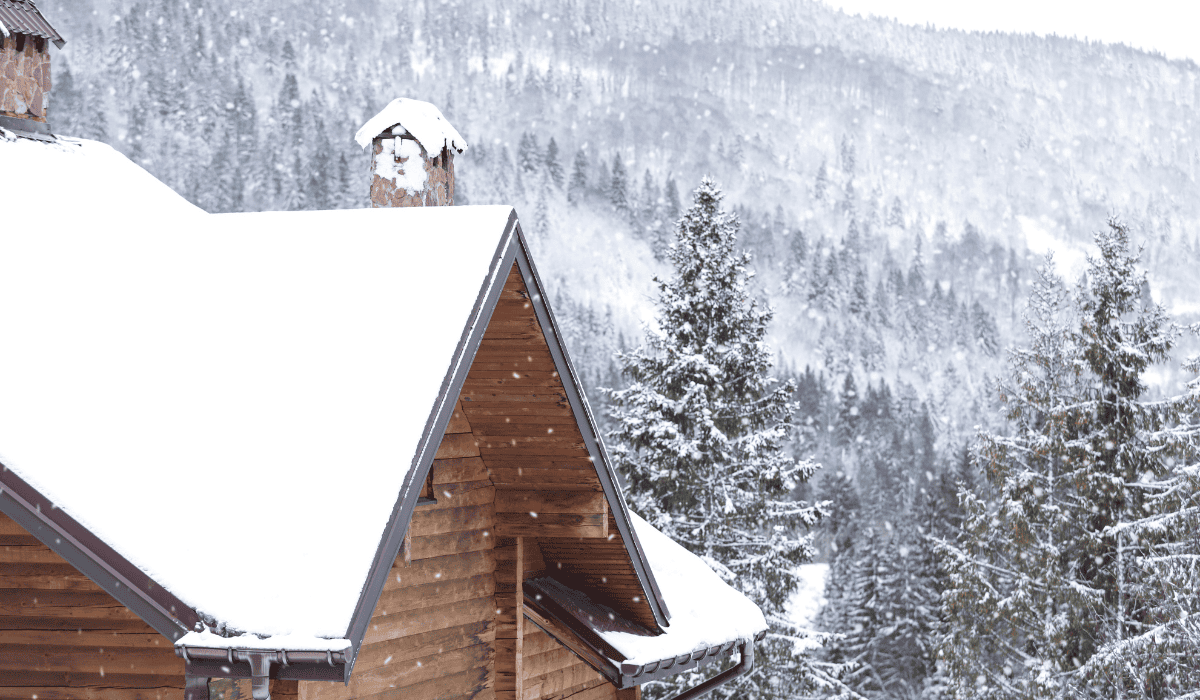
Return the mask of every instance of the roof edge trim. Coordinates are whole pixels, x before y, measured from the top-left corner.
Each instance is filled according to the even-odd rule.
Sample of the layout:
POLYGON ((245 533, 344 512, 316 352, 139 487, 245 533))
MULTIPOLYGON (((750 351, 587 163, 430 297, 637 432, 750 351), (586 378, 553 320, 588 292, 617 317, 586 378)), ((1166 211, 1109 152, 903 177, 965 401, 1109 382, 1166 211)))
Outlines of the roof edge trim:
POLYGON ((98 585, 107 593, 136 614, 155 630, 173 642, 185 634, 201 620, 200 615, 57 506, 6 466, 0 464, 0 511, 15 521, 32 535, 98 585))
POLYGON ((568 355, 552 311, 546 299, 545 289, 528 252, 528 246, 518 224, 520 252, 516 259, 527 287, 534 291, 530 299, 558 371, 586 448, 591 458, 624 544, 656 622, 663 628, 669 627, 670 614, 641 545, 631 524, 627 506, 615 471, 596 427, 596 423, 577 373, 568 355))
POLYGON ((453 409, 480 344, 518 251, 519 222, 513 208, 492 259, 487 277, 483 284, 443 381, 439 395, 428 419, 408 474, 381 540, 345 637, 351 641, 350 657, 345 666, 345 678, 348 682, 369 623, 392 565, 398 555, 423 483, 431 467, 443 434, 453 413, 453 409))

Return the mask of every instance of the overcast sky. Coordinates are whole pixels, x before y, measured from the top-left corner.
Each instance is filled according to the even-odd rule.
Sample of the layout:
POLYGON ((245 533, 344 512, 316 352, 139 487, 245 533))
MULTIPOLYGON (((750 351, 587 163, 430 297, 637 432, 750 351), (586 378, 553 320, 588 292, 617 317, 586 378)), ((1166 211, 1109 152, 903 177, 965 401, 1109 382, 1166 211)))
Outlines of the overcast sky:
POLYGON ((1200 64, 1200 2, 1192 0, 1008 0, 1001 2, 982 0, 824 0, 828 4, 852 14, 875 15, 895 18, 905 23, 972 30, 989 30, 1070 36, 1114 43, 1121 43, 1148 50, 1156 50, 1171 58, 1189 58, 1200 64))

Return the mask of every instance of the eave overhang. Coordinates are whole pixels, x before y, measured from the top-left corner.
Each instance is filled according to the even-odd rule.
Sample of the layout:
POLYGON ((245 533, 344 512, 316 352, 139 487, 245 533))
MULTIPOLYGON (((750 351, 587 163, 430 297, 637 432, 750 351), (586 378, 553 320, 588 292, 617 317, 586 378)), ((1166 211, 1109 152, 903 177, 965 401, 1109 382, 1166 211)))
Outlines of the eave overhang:
POLYGON ((524 587, 524 614, 527 619, 548 634, 619 688, 627 688, 654 680, 660 680, 729 657, 744 645, 765 639, 766 630, 761 631, 751 640, 735 639, 675 656, 632 664, 622 652, 603 638, 601 631, 616 631, 654 636, 652 632, 642 629, 635 623, 622 619, 606 607, 591 602, 586 596, 549 577, 525 580, 524 587))
POLYGON ((0 510, 73 566, 169 640, 174 641, 193 629, 202 621, 200 615, 139 569, 7 467, 0 463, 0 510))

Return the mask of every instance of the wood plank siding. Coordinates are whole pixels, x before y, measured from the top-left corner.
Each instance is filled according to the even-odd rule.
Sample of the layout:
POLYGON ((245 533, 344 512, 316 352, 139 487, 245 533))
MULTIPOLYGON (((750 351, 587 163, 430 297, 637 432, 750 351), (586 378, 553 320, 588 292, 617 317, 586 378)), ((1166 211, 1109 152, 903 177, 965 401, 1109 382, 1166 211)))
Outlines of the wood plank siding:
POLYGON ((173 644, 8 517, 0 513, 0 700, 95 700, 183 700, 184 662, 174 654, 173 644))
POLYGON ((460 401, 497 492, 497 527, 500 534, 535 538, 540 552, 556 576, 576 588, 596 593, 595 599, 652 630, 657 626, 611 513, 557 371, 520 272, 514 264, 463 387, 460 401))

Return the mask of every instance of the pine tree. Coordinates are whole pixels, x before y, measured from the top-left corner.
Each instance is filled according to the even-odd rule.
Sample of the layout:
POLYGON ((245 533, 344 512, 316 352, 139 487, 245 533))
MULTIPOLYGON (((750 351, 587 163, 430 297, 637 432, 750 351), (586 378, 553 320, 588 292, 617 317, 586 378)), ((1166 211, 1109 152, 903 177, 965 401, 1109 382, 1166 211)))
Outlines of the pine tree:
MULTIPOLYGON (((676 244, 669 252, 675 275, 668 281, 658 280, 659 332, 648 333, 645 345, 618 358, 631 383, 628 389, 605 392, 613 404, 615 460, 626 476, 632 506, 658 528, 698 555, 719 564, 732 584, 762 607, 776 633, 760 646, 763 664, 733 689, 718 691, 727 696, 784 697, 804 688, 832 687, 838 683, 830 670, 797 653, 791 639, 798 633, 785 621, 784 605, 796 585, 791 570, 814 555, 810 535, 798 536, 796 530, 813 526, 825 510, 788 499, 789 492, 812 475, 818 465, 793 459, 781 449, 792 428, 792 385, 779 385, 770 377, 771 357, 763 342, 772 313, 760 307, 747 290, 749 254, 736 252, 738 221, 721 209, 722 193, 706 178, 695 192, 693 205, 676 225, 676 244)), ((691 686, 698 674, 683 674, 667 686, 691 686)))
MULTIPOLYGON (((1170 691, 1170 682, 1159 673, 1154 679, 1124 665, 1121 655, 1108 650, 1124 649, 1131 639, 1144 634, 1147 626, 1155 622, 1152 609, 1177 609, 1178 601, 1162 606, 1160 583, 1151 576, 1138 576, 1138 566, 1160 551, 1170 552, 1172 540, 1152 521, 1190 516, 1171 511, 1155 513, 1155 505, 1175 505, 1158 497, 1163 480, 1174 475, 1166 459, 1195 458, 1196 426, 1179 426, 1180 420, 1196 420, 1197 395, 1150 402, 1140 400, 1146 388, 1144 376, 1151 365, 1168 360, 1181 331, 1149 296, 1146 275, 1137 271, 1140 253, 1130 253, 1127 229, 1117 221, 1110 221, 1108 229, 1095 234, 1100 255, 1088 258, 1089 268, 1077 301, 1082 320, 1079 335, 1081 355, 1093 379, 1084 392, 1093 413, 1085 443, 1091 464, 1081 479, 1081 494, 1090 508, 1080 574, 1090 586, 1103 591, 1104 617, 1101 640, 1106 648, 1085 666, 1084 675, 1093 687, 1116 687, 1117 694, 1160 695, 1170 691), (1194 434, 1185 442, 1178 439, 1183 432, 1194 434)), ((1181 542, 1192 544, 1194 532, 1181 542)), ((1193 587, 1200 576, 1192 575, 1193 587)))
POLYGON ((559 149, 553 136, 547 146, 545 157, 545 163, 546 173, 549 181, 556 189, 561 190, 564 184, 564 175, 561 163, 559 161, 559 149))
POLYGON ((961 695, 988 697, 1059 697, 1065 690, 1066 677, 1083 663, 1092 634, 1087 614, 1100 603, 1079 577, 1083 530, 1075 514, 1081 503, 1070 482, 1087 456, 1081 444, 1083 414, 1078 407, 1083 391, 1080 350, 1073 329, 1077 322, 1066 290, 1048 258, 1033 289, 1025 317, 1031 345, 1010 351, 1011 378, 1001 389, 1013 435, 982 434, 977 458, 985 467, 992 494, 960 493, 966 511, 961 548, 943 540, 940 548, 950 574, 943 604, 949 627, 941 651, 951 681, 961 695))
POLYGON ((668 179, 664 189, 665 209, 666 220, 674 225, 680 217, 682 210, 676 182, 673 177, 668 179))
POLYGON ((856 168, 856 153, 853 140, 847 135, 843 135, 841 143, 840 152, 841 167, 846 176, 853 179, 856 168))
POLYGON ((827 165, 824 159, 819 167, 814 183, 813 194, 814 199, 821 201, 825 200, 829 186, 829 178, 827 172, 827 165))
POLYGON ((860 400, 853 373, 847 373, 843 386, 838 396, 838 410, 835 425, 835 434, 836 444, 841 447, 846 447, 854 445, 860 433, 860 400))
POLYGON ((609 199, 614 209, 623 215, 627 215, 630 211, 628 191, 628 176, 619 153, 614 156, 612 170, 611 179, 608 190, 609 199))
POLYGON ((526 177, 530 176, 539 171, 545 162, 545 157, 541 151, 536 135, 526 132, 521 135, 518 148, 518 157, 520 169, 526 177))
POLYGON ((1169 629, 1148 637, 1146 630, 1161 621, 1186 619, 1195 594, 1162 605, 1162 585, 1177 573, 1186 590, 1196 591, 1194 560, 1181 567, 1169 556, 1195 541, 1167 524, 1191 521, 1175 509, 1189 500, 1186 474, 1172 469, 1194 457, 1196 395, 1143 403, 1144 372, 1168 357, 1179 333, 1161 308, 1143 299, 1145 276, 1136 272, 1137 256, 1129 253, 1126 229, 1112 221, 1108 230, 1095 235, 1100 255, 1089 259, 1089 271, 1071 306, 1049 262, 1040 270, 1027 315, 1032 347, 1012 352, 1013 377, 1001 392, 1014 430, 1011 436, 984 434, 979 459, 986 466, 992 497, 962 494, 967 513, 962 548, 942 544, 952 572, 944 601, 950 629, 941 648, 959 693, 991 697, 1170 696, 1189 686, 1176 686, 1179 647, 1197 648, 1188 630, 1172 640, 1169 629), (1163 581, 1152 575, 1159 561, 1170 570, 1163 581), (1176 497, 1160 497, 1177 485, 1176 497), (1164 656, 1152 652, 1161 641, 1164 656))
POLYGON ((586 153, 583 149, 578 149, 573 160, 572 170, 572 174, 569 182, 567 195, 568 201, 572 206, 577 206, 586 191, 588 186, 587 171, 590 166, 588 160, 586 153))
POLYGON ((987 356, 995 356, 999 349, 999 333, 995 321, 987 310, 982 305, 977 298, 971 307, 970 322, 974 341, 979 350, 987 356))
POLYGON ((860 266, 856 266, 854 280, 849 299, 849 309, 852 314, 859 315, 866 313, 869 307, 869 293, 864 269, 860 266))

